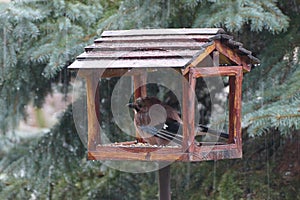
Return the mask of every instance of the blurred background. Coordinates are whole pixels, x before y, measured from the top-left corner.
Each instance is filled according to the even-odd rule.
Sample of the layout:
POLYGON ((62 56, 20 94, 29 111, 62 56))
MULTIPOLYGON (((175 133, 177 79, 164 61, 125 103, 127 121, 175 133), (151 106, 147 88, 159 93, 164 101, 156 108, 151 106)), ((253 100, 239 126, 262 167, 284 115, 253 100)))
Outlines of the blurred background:
MULTIPOLYGON (((243 113, 242 117, 243 139, 243 159, 212 161, 197 163, 173 163, 171 167, 172 176, 171 181, 172 199, 300 199, 300 103, 300 69, 299 65, 300 51, 300 0, 259 0, 255 1, 241 0, 220 1, 208 0, 156 0, 152 1, 132 0, 82 0, 25 0, 5 1, 0 2, 0 41, 1 45, 0 58, 0 199, 158 199, 157 173, 133 174, 118 171, 107 167, 100 162, 86 161, 86 149, 79 138, 73 122, 72 107, 72 87, 76 74, 66 69, 84 49, 105 30, 152 28, 221 27, 261 60, 261 64, 245 75, 243 85, 243 113)), ((118 79, 100 80, 103 87, 101 103, 108 133, 117 138, 123 133, 114 123, 110 111, 110 98, 112 90, 118 79)), ((200 114, 208 119, 211 115, 208 93, 202 92, 199 98, 203 99, 203 108, 200 114)), ((154 95, 164 90, 155 86, 149 88, 154 95)))

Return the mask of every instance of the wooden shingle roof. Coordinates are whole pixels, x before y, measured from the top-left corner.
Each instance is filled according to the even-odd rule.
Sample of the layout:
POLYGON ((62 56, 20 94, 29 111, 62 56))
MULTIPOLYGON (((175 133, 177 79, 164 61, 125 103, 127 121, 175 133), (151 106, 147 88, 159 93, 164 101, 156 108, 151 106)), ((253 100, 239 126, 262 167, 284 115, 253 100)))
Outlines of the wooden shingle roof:
MULTIPOLYGON (((160 67, 185 68, 189 67, 199 56, 208 55, 215 47, 214 42, 219 41, 231 50, 235 55, 242 57, 238 61, 246 65, 251 69, 251 65, 259 62, 259 60, 253 56, 251 52, 245 49, 241 43, 234 41, 232 37, 225 34, 224 29, 214 28, 189 28, 185 29, 158 29, 128 30, 104 31, 99 39, 96 39, 93 44, 85 48, 85 52, 78 56, 73 64, 68 67, 71 69, 92 69, 107 68, 111 69, 128 68, 143 68, 160 67), (209 47, 210 51, 206 51, 209 47)), ((227 58, 223 64, 229 64, 227 58)), ((240 65, 241 63, 235 63, 240 65)))

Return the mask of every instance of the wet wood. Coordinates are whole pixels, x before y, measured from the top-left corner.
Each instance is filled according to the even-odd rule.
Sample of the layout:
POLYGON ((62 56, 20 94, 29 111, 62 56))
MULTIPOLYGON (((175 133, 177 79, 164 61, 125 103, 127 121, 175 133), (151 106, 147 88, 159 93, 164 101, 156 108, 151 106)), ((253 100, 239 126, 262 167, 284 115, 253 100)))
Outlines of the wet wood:
POLYGON ((137 141, 126 141, 122 142, 118 142, 112 143, 117 146, 120 145, 120 146, 125 145, 132 145, 137 144, 137 141))
POLYGON ((123 145, 122 147, 118 145, 114 146, 97 146, 97 149, 94 151, 88 151, 88 160, 126 160, 153 161, 167 161, 174 162, 172 161, 194 162, 212 160, 242 158, 242 152, 239 148, 237 144, 216 145, 218 144, 199 146, 194 146, 194 152, 182 152, 182 147, 136 147, 129 145, 123 145))
POLYGON ((243 66, 228 66, 226 67, 215 67, 195 68, 191 68, 190 71, 193 75, 194 78, 204 77, 221 76, 229 76, 229 84, 230 88, 229 95, 229 135, 228 144, 237 142, 239 149, 241 149, 241 102, 242 88, 243 66))
POLYGON ((205 59, 215 48, 215 43, 213 43, 213 44, 205 48, 205 50, 198 55, 198 56, 190 61, 188 62, 190 62, 185 68, 182 72, 183 74, 184 75, 188 73, 190 68, 195 67, 205 59))
POLYGON ((228 129, 229 133, 228 143, 234 143, 235 141, 236 135, 237 137, 236 130, 235 111, 235 100, 236 86, 235 88, 236 77, 235 76, 229 77, 229 93, 228 97, 229 119, 228 129))
POLYGON ((210 38, 216 36, 212 34, 202 35, 189 34, 189 35, 183 34, 185 35, 155 35, 149 36, 145 35, 141 36, 118 36, 102 37, 95 40, 95 44, 105 42, 133 42, 131 43, 140 42, 184 42, 193 41, 204 42, 208 42, 210 38))
POLYGON ((194 151, 190 157, 190 161, 193 162, 204 161, 213 160, 232 159, 238 158, 242 158, 242 153, 238 148, 236 144, 228 144, 224 145, 219 145, 203 146, 199 146, 201 147, 196 146, 194 151))
POLYGON ((171 161, 182 160, 183 153, 182 152, 182 148, 180 147, 145 147, 129 146, 123 145, 125 146, 97 146, 97 147, 96 151, 89 151, 88 155, 88 159, 91 160, 129 160, 150 161, 171 161))
POLYGON ((236 76, 229 77, 229 84, 230 88, 229 93, 229 136, 228 143, 232 143, 236 142, 241 149, 241 111, 242 91, 242 77, 243 79, 242 67, 239 67, 240 71, 239 72, 236 76))
POLYGON ((183 106, 182 110, 183 130, 183 141, 182 148, 184 152, 193 152, 194 150, 195 130, 195 88, 196 80, 193 76, 192 72, 191 72, 185 76, 185 80, 183 80, 183 106))
POLYGON ((206 77, 223 76, 235 76, 241 73, 241 66, 228 66, 224 67, 209 67, 195 68, 191 68, 191 72, 193 73, 194 78, 206 77))
POLYGON ((239 73, 236 77, 235 85, 236 83, 236 92, 235 96, 236 100, 235 106, 236 110, 236 131, 237 139, 236 141, 238 148, 239 151, 242 152, 242 126, 241 122, 242 118, 242 87, 243 73, 241 70, 240 75, 239 73))
MULTIPOLYGON (((147 74, 145 70, 144 72, 139 74, 140 75, 135 75, 133 76, 134 88, 134 100, 135 100, 140 97, 146 97, 147 95, 147 86, 146 88, 147 82, 147 74)), ((138 132, 137 130, 136 133, 136 138, 138 142, 144 142, 144 141, 138 132)))
POLYGON ((241 149, 241 142, 242 138, 241 133, 241 111, 242 91, 242 82, 243 76, 242 69, 240 66, 240 71, 236 76, 232 77, 229 78, 229 84, 230 88, 229 93, 229 138, 228 142, 230 143, 234 143, 235 142, 237 144, 239 149, 241 149))
MULTIPOLYGON (((118 69, 105 69, 104 73, 101 76, 101 78, 108 78, 115 77, 130 76, 134 75, 134 73, 130 73, 131 68, 130 70, 130 68, 125 69, 127 68, 122 68, 118 69)), ((137 71, 136 73, 138 73, 137 71)))
POLYGON ((83 53, 76 58, 79 60, 88 60, 113 59, 134 59, 136 58, 145 59, 162 58, 160 59, 167 58, 191 58, 200 51, 198 50, 169 50, 158 50, 144 51, 140 50, 142 51, 130 51, 126 52, 110 51, 102 51, 104 52, 95 51, 87 53, 83 53))
POLYGON ((221 41, 215 41, 216 46, 216 50, 217 50, 222 54, 226 56, 228 58, 234 62, 238 65, 241 65, 245 71, 251 71, 251 66, 247 64, 249 64, 249 57, 246 61, 244 58, 244 56, 240 55, 234 50, 224 45, 222 45, 221 41), (248 59, 248 63, 247 61, 248 59))
MULTIPOLYGON (((116 68, 114 69, 97 69, 96 73, 99 75, 99 78, 109 78, 113 77, 132 76, 139 75, 142 73, 148 73, 155 72, 158 70, 155 68, 144 68, 139 69, 123 68, 116 68)), ((81 69, 79 70, 78 71, 78 76, 85 78, 90 77, 91 74, 95 73, 95 71, 90 69, 81 69)))
POLYGON ((90 73, 90 76, 86 77, 87 100, 87 104, 88 124, 88 145, 87 143, 88 150, 95 150, 97 145, 101 143, 100 130, 100 122, 99 124, 100 116, 100 101, 98 83, 99 85, 99 77, 97 72, 93 70, 93 73, 90 73))
POLYGON ((101 35, 101 37, 105 37, 118 36, 116 37, 123 36, 140 36, 159 35, 193 35, 197 34, 202 35, 214 35, 220 33, 224 33, 224 30, 219 28, 177 28, 179 29, 174 28, 172 29, 147 29, 137 30, 139 29, 133 30, 120 30, 104 31, 101 35))
POLYGON ((218 145, 223 145, 227 144, 223 142, 219 142, 215 141, 217 142, 198 142, 197 141, 196 146, 202 146, 207 145, 205 146, 218 145))
MULTIPOLYGON (((91 45, 85 48, 86 52, 77 57, 77 60, 68 68, 73 69, 79 69, 79 75, 87 80, 88 136, 88 159, 105 160, 129 160, 152 161, 195 161, 241 158, 242 154, 241 121, 241 107, 243 71, 251 71, 251 63, 257 63, 258 59, 252 56, 251 52, 243 48, 241 43, 234 41, 232 37, 221 33, 225 32, 221 29, 153 29, 149 30, 134 30, 106 31, 91 45), (134 81, 134 99, 148 95, 145 86, 147 74, 160 68, 172 68, 181 72, 187 81, 183 85, 183 102, 182 109, 183 131, 183 138, 182 147, 136 146, 136 141, 122 142, 110 145, 97 145, 101 143, 99 120, 100 116, 99 111, 99 92, 97 88, 99 78, 111 77, 132 76, 134 81), (229 76, 229 134, 228 145, 221 142, 212 143, 195 143, 195 97, 194 93, 197 77, 229 76), (219 66, 226 64, 231 66, 219 66)), ((136 136, 139 142, 143 142, 137 132, 136 136)))
POLYGON ((166 68, 164 67, 171 68, 183 68, 190 59, 182 57, 183 58, 167 58, 147 59, 146 63, 145 60, 141 59, 113 59, 91 60, 78 60, 72 64, 69 68, 70 69, 110 69, 131 68, 166 68))
MULTIPOLYGON (((72 64, 70 68, 72 69, 81 68, 122 68, 131 67, 130 64, 135 65, 132 67, 143 67, 145 63, 147 64, 154 61, 147 59, 160 58, 171 59, 181 57, 188 57, 189 59, 183 64, 179 59, 177 64, 175 64, 176 60, 171 61, 173 65, 165 65, 169 61, 164 61, 161 63, 163 67, 186 67, 182 74, 188 73, 188 68, 198 66, 216 47, 220 54, 220 60, 228 64, 230 60, 235 63, 243 66, 245 71, 250 71, 250 66, 253 62, 258 64, 259 60, 252 56, 251 52, 242 47, 242 44, 233 40, 231 36, 225 35, 223 29, 213 29, 209 28, 205 29, 158 29, 128 30, 104 31, 100 38, 95 40, 94 44, 89 46, 85 49, 87 53, 78 56, 77 61, 81 60, 83 63, 72 64), (122 65, 121 62, 110 65, 116 59, 121 57, 126 59, 139 58, 143 62, 135 61, 126 65, 122 65), (100 63, 94 62, 89 62, 94 60, 100 61, 100 63), (111 63, 105 63, 106 58, 111 63), (200 51, 194 55, 194 51, 200 51), (199 52, 204 50, 204 53, 199 52)), ((156 66, 161 67, 157 61, 156 66)))
POLYGON ((201 50, 201 46, 207 43, 203 42, 191 41, 189 42, 175 42, 177 43, 172 42, 152 43, 153 42, 146 43, 146 42, 131 44, 133 43, 100 43, 96 45, 95 44, 90 46, 85 47, 85 51, 87 52, 98 51, 137 51, 144 50, 142 51, 159 50, 165 51, 170 50, 187 50, 185 49, 194 50, 201 50))
POLYGON ((158 69, 156 68, 138 68, 140 69, 133 68, 135 69, 127 68, 118 68, 114 69, 104 69, 105 71, 101 74, 101 78, 121 77, 124 76, 140 76, 142 74, 148 73, 157 72, 158 69))
POLYGON ((134 75, 133 77, 134 83, 134 98, 136 99, 140 97, 146 97, 147 95, 147 87, 146 89, 147 81, 147 73, 144 71, 145 72, 138 75, 134 75))

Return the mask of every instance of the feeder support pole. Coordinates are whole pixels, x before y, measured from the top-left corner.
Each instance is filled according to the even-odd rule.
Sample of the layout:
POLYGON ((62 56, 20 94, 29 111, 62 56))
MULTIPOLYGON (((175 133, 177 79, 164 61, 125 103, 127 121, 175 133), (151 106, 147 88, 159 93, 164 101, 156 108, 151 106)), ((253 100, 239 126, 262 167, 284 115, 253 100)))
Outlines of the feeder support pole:
POLYGON ((170 177, 170 165, 168 165, 160 169, 159 170, 159 199, 162 200, 171 200, 171 194, 170 177))

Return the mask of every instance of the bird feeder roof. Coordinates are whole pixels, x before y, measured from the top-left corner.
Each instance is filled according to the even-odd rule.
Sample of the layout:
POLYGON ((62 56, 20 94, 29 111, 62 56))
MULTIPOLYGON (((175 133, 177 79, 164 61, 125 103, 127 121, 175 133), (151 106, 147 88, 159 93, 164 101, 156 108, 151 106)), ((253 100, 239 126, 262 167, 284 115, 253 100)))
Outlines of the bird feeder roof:
POLYGON ((182 29, 155 29, 133 30, 124 30, 104 31, 100 38, 96 39, 92 45, 85 47, 85 52, 78 56, 75 62, 68 67, 71 69, 117 69, 128 68, 126 69, 139 68, 166 67, 186 69, 195 66, 211 53, 216 50, 220 52, 220 65, 230 65, 234 64, 241 65, 249 72, 252 65, 259 63, 259 60, 252 55, 252 52, 244 48, 242 43, 233 40, 233 37, 226 34, 224 30, 219 28, 184 28, 182 29))

